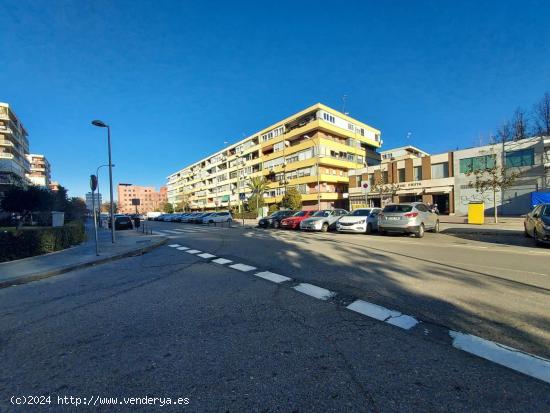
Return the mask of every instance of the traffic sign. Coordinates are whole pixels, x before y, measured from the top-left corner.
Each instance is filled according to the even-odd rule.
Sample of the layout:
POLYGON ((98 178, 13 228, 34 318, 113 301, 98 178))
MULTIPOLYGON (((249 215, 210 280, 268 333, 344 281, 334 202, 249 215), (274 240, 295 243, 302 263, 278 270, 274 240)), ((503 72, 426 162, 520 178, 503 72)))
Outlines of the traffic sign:
POLYGON ((239 193, 239 199, 241 200, 245 200, 245 193, 239 193))
POLYGON ((362 186, 365 190, 366 189, 369 187, 369 184, 367 183, 363 183, 362 186))

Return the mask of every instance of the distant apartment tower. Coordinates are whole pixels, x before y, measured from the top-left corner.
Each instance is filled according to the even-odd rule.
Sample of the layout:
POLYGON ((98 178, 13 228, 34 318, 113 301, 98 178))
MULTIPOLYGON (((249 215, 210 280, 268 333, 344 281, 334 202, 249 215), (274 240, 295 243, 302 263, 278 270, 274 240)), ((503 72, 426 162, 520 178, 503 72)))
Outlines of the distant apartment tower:
POLYGON ((301 193, 304 209, 347 207, 348 171, 381 162, 376 151, 381 145, 380 131, 345 114, 318 103, 273 124, 257 132, 171 174, 168 178, 168 202, 176 205, 182 202, 186 203, 193 209, 207 209, 235 207, 251 196, 249 184, 254 177, 265 177, 268 183, 267 188, 262 195, 266 205, 279 204, 288 188, 294 188, 301 193))
MULTIPOLYGON (((118 213, 136 213, 136 206, 132 202, 133 199, 139 199, 139 205, 137 205, 137 209, 138 213, 143 213, 158 210, 161 206, 161 200, 162 188, 158 193, 155 188, 150 186, 141 186, 125 183, 120 183, 118 186, 118 213)), ((167 192, 164 189, 164 194, 167 192)))
POLYGON ((27 176, 30 172, 30 164, 26 157, 29 153, 28 133, 19 119, 11 108, 9 104, 5 103, 0 103, 0 193, 6 190, 9 185, 24 185, 28 184, 27 176))
POLYGON ((55 181, 51 181, 50 185, 49 183, 49 188, 52 192, 56 192, 58 191, 60 186, 59 182, 55 181))
MULTIPOLYGON (((85 198, 86 207, 89 211, 93 211, 93 207, 92 194, 93 193, 90 192, 86 193, 85 198)), ((99 211, 102 203, 102 195, 99 193, 95 193, 93 198, 94 198, 95 203, 96 211, 99 211)))
POLYGON ((51 168, 49 162, 44 155, 38 154, 27 154, 26 157, 30 164, 30 172, 27 177, 33 185, 49 188, 51 181, 51 168))

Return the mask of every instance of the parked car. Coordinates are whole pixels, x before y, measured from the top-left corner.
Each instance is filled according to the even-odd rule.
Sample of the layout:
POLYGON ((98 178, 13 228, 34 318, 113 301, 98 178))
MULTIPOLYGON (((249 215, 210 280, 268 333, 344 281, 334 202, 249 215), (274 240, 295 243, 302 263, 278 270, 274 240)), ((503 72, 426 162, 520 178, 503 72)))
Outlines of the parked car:
POLYGON ((202 219, 212 213, 203 213, 205 212, 197 214, 189 221, 189 222, 197 224, 202 223, 202 219))
POLYGON ((233 219, 231 213, 227 211, 222 211, 224 212, 216 212, 202 218, 202 224, 218 223, 231 222, 233 219))
POLYGON ((156 220, 154 219, 161 215, 161 213, 159 212, 153 211, 149 211, 151 212, 147 212, 146 216, 147 220, 156 220))
POLYGON ((360 208, 340 218, 336 225, 337 230, 340 232, 356 232, 369 234, 378 230, 378 216, 382 210, 381 208, 360 208))
POLYGON ((277 211, 266 217, 262 218, 258 221, 258 226, 262 228, 268 228, 270 227, 275 228, 279 228, 281 224, 281 220, 290 216, 297 212, 293 210, 280 210, 282 211, 277 211))
POLYGON ((379 215, 378 227, 380 235, 385 235, 389 232, 398 232, 410 234, 414 234, 418 238, 422 238, 426 230, 435 232, 439 232, 439 222, 438 215, 430 210, 424 203, 418 202, 407 203, 391 204, 386 206, 379 215))
POLYGON ((533 238, 536 245, 550 244, 550 203, 543 204, 540 204, 534 207, 532 211, 527 214, 524 221, 524 227, 525 235, 533 238))
POLYGON ((312 216, 315 211, 308 210, 306 211, 299 211, 289 217, 285 218, 281 220, 281 228, 288 229, 298 229, 300 225, 300 222, 312 216))
POLYGON ((200 213, 194 212, 193 212, 186 215, 181 218, 181 222, 186 223, 190 223, 194 217, 198 215, 200 213))
POLYGON ((174 221, 179 222, 183 222, 183 219, 190 213, 180 213, 175 217, 174 221))
MULTIPOLYGON (((133 225, 132 220, 129 216, 125 215, 116 215, 114 216, 115 226, 115 230, 120 230, 133 229, 133 225)), ((110 221, 108 227, 111 228, 111 224, 110 221)))
POLYGON ((326 232, 330 229, 335 229, 337 221, 343 216, 349 213, 347 210, 341 209, 336 209, 330 210, 321 210, 314 213, 312 217, 305 219, 300 222, 300 229, 302 230, 319 231, 326 232))
POLYGON ((164 218, 168 215, 166 214, 162 214, 154 218, 155 221, 164 221, 164 218))

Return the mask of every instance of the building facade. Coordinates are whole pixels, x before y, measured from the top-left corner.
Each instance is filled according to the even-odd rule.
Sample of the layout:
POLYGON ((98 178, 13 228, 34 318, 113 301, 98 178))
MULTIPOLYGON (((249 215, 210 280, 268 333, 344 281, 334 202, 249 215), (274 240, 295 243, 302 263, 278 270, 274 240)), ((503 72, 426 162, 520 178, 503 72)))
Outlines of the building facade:
POLYGON ((160 210, 162 206, 161 200, 163 197, 161 194, 162 191, 157 192, 155 188, 150 186, 141 186, 124 183, 118 183, 118 212, 127 214, 136 212, 143 213, 160 210), (131 201, 135 199, 139 199, 139 205, 134 205, 131 201))
POLYGON ((27 157, 29 150, 28 134, 25 128, 8 103, 0 103, 0 193, 6 190, 9 185, 28 185, 27 175, 30 173, 30 165, 27 157))
POLYGON ((96 211, 100 211, 100 207, 102 203, 102 194, 95 192, 93 198, 92 198, 92 194, 93 193, 90 192, 86 193, 85 198, 86 207, 89 211, 93 211, 93 203, 92 199, 95 201, 95 205, 96 211))
POLYGON ((266 177, 269 186, 263 195, 265 204, 280 203, 287 188, 294 187, 301 193, 304 209, 340 207, 348 204, 345 195, 348 191, 348 174, 350 170, 364 167, 369 159, 379 159, 376 149, 382 144, 380 131, 368 125, 321 104, 316 104, 268 127, 168 176, 167 188, 168 202, 173 204, 186 203, 193 209, 227 208, 241 203, 251 195, 251 189, 247 186, 253 177, 266 177))
POLYGON ((383 206, 391 202, 423 202, 429 204, 437 204, 438 208, 442 214, 453 214, 455 206, 454 175, 454 164, 452 152, 434 155, 429 154, 411 145, 380 152, 382 163, 350 172, 350 185, 349 192, 350 208, 354 209, 367 206, 383 206))
POLYGON ((30 165, 30 172, 26 175, 32 185, 49 188, 51 181, 51 168, 49 162, 44 155, 38 154, 27 154, 26 157, 30 165))

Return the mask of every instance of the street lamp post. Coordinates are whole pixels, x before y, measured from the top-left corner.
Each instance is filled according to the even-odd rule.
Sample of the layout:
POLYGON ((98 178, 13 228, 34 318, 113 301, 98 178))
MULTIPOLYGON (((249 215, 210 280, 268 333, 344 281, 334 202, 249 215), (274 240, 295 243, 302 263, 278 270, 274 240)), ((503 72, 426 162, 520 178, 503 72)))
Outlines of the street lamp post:
POLYGON ((110 126, 99 120, 92 121, 92 125, 103 128, 107 128, 108 146, 108 162, 109 170, 110 192, 110 219, 111 225, 112 243, 115 243, 115 222, 114 217, 113 194, 112 169, 111 145, 110 130, 110 126))
MULTIPOLYGON (((99 170, 103 167, 110 166, 107 164, 103 164, 105 165, 101 165, 96 168, 97 185, 98 203, 99 204, 98 209, 99 213, 101 213, 101 203, 99 202, 100 188, 99 170)), ((113 164, 112 166, 114 167, 117 166, 113 164)))

